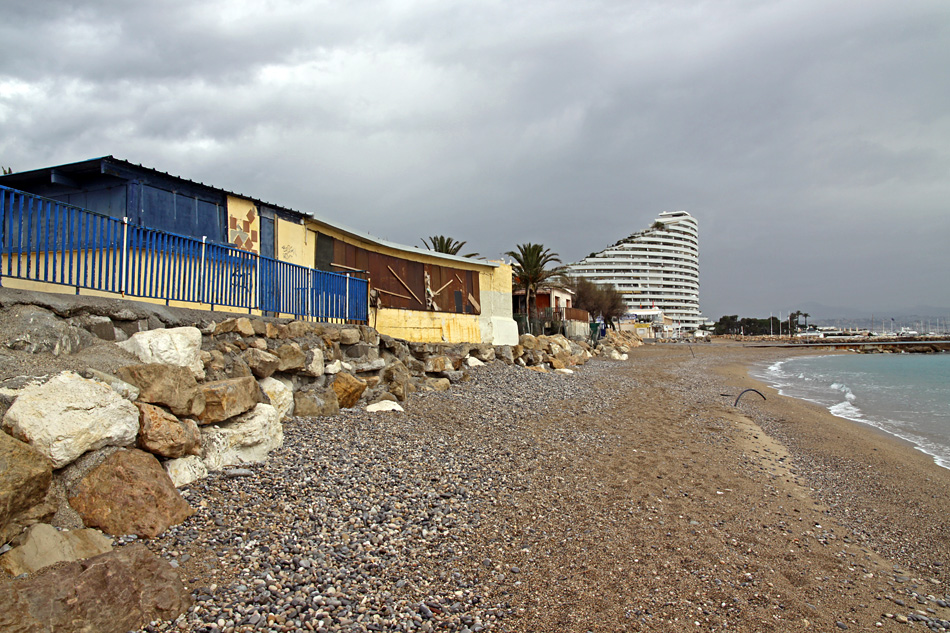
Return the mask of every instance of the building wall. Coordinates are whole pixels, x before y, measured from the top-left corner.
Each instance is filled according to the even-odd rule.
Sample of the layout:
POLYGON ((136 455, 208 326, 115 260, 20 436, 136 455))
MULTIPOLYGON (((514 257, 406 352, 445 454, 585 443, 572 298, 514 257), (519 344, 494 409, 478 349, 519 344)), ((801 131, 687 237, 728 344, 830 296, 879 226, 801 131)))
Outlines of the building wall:
POLYGON ((480 287, 482 288, 481 297, 482 310, 479 319, 481 342, 499 345, 514 345, 518 343, 518 329, 513 317, 512 294, 512 269, 510 265, 501 264, 496 268, 482 272, 480 287))

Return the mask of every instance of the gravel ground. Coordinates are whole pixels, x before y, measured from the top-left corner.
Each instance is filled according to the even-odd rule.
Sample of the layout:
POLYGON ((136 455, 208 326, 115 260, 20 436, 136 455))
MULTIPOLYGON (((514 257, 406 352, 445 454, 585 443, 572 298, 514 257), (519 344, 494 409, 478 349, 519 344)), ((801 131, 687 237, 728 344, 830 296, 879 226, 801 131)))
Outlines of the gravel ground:
POLYGON ((334 418, 296 418, 285 424, 285 443, 267 462, 218 474, 184 491, 198 514, 147 544, 179 567, 196 596, 196 606, 175 623, 152 623, 144 631, 648 631, 717 630, 759 631, 899 629, 915 619, 937 631, 947 624, 945 571, 932 563, 946 560, 948 545, 937 527, 948 502, 946 470, 914 459, 913 451, 882 438, 848 435, 843 447, 828 432, 847 434, 855 425, 822 417, 819 410, 774 396, 731 406, 737 391, 752 384, 742 371, 718 372, 725 365, 781 353, 706 345, 637 348, 626 363, 593 361, 571 376, 542 374, 498 363, 472 371, 473 379, 444 392, 413 395, 404 414, 349 410, 334 418), (880 453, 904 467, 879 480, 868 476, 868 461, 880 453), (887 543, 925 543, 910 557, 887 543), (930 478, 927 505, 912 491, 930 478), (886 522, 867 519, 874 507, 889 514, 886 522))

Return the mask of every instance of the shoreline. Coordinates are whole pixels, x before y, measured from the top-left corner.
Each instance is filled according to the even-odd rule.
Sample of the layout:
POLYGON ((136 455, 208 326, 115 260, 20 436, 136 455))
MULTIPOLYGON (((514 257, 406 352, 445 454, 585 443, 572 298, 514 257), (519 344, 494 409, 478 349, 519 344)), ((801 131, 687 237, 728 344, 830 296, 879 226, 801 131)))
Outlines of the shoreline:
POLYGON ((935 462, 935 458, 912 442, 869 424, 836 415, 820 404, 779 393, 778 389, 751 375, 754 358, 721 367, 720 373, 743 384, 756 385, 769 396, 770 403, 763 402, 751 416, 764 432, 782 443, 798 461, 808 465, 803 472, 820 500, 839 503, 837 511, 832 507, 832 513, 845 521, 861 516, 863 525, 878 550, 896 557, 901 563, 929 573, 939 572, 946 581, 945 565, 934 567, 933 563, 950 559, 950 533, 942 524, 941 508, 950 507, 950 470, 935 462), (834 485, 835 491, 826 490, 828 474, 821 469, 834 473, 836 465, 845 463, 861 474, 847 473, 834 485), (914 553, 908 544, 933 544, 934 555, 927 565, 923 553, 914 553), (905 539, 904 545, 899 544, 895 535, 918 534, 915 539, 905 539), (887 525, 873 526, 873 518, 882 515, 887 519, 887 525))
MULTIPOLYGON (((909 447, 931 458, 935 465, 946 470, 950 470, 950 463, 941 463, 944 459, 928 450, 913 440, 899 435, 894 432, 878 426, 870 422, 860 419, 856 419, 835 413, 831 408, 821 403, 809 399, 782 393, 781 387, 775 387, 763 377, 753 375, 753 369, 759 367, 759 363, 752 363, 747 367, 750 378, 759 382, 774 391, 780 396, 812 404, 823 409, 835 417, 841 419, 891 438, 901 444, 909 447)), ((848 352, 836 352, 825 354, 815 352, 814 357, 833 356, 848 352)), ((789 356, 786 360, 802 355, 797 354, 789 356)))

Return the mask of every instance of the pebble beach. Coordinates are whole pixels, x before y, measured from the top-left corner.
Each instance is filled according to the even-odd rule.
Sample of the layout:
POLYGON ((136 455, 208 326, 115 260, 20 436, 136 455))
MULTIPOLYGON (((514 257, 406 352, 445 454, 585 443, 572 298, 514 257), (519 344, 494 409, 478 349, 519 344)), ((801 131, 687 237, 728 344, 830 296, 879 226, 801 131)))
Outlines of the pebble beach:
POLYGON ((950 503, 950 472, 905 444, 807 403, 784 398, 748 377, 748 364, 802 352, 719 344, 640 346, 624 361, 593 360, 572 375, 544 374, 498 363, 472 369, 471 378, 448 391, 413 394, 403 412, 368 413, 356 408, 329 418, 293 418, 284 424, 284 443, 265 463, 231 468, 182 490, 197 514, 145 545, 175 565, 196 599, 194 608, 174 622, 153 622, 143 631, 788 631, 950 629, 950 531, 944 518, 950 503), (767 397, 748 394, 734 407, 737 394, 753 386, 767 397))

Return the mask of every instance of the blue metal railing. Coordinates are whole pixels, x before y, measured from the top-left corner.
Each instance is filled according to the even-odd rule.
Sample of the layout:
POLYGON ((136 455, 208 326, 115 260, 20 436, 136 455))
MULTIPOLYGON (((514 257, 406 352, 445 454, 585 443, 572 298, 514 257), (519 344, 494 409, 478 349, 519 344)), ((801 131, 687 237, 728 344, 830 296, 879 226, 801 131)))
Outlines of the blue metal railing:
POLYGON ((320 271, 218 244, 129 224, 127 219, 117 219, 0 185, 0 276, 43 282, 148 298, 240 308, 326 321, 368 322, 368 281, 354 276, 320 271))

